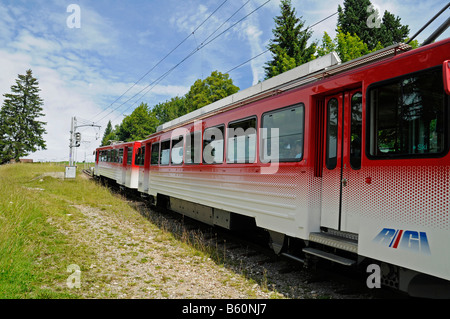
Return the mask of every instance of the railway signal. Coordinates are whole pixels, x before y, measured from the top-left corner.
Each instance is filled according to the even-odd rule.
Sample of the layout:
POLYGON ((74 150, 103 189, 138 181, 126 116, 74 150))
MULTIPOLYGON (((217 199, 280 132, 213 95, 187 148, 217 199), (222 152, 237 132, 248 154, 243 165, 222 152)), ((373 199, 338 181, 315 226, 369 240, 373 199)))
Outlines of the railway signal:
POLYGON ((75 169, 73 157, 73 148, 79 147, 81 143, 81 132, 77 132, 77 129, 81 127, 85 127, 87 126, 100 128, 101 126, 93 124, 95 123, 88 124, 84 124, 78 125, 77 122, 77 118, 72 116, 71 120, 70 141, 69 147, 70 149, 69 160, 69 164, 66 168, 66 178, 75 178, 75 169))

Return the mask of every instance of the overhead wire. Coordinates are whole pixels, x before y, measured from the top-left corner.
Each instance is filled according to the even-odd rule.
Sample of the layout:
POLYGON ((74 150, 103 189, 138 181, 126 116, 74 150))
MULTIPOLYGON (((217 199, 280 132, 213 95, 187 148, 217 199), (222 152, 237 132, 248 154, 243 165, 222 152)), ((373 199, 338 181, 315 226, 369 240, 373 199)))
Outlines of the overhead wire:
MULTIPOLYGON (((109 106, 98 113, 92 118, 94 119, 101 114, 111 107, 122 98, 126 94, 140 82, 158 66, 172 54, 176 50, 185 42, 192 36, 221 8, 228 0, 224 0, 209 16, 205 19, 187 36, 180 42, 170 51, 161 59, 150 69, 142 76, 130 87, 115 100, 109 106)), ((105 118, 103 118, 95 122, 99 122, 105 118)), ((122 103, 119 107, 123 105, 122 103)))
MULTIPOLYGON (((269 49, 267 49, 265 50, 242 63, 232 68, 225 72, 225 73, 229 73, 237 69, 255 59, 263 55, 269 51, 271 50, 269 49)), ((321 20, 307 27, 307 30, 325 21, 335 15, 339 13, 338 12, 337 10, 336 12, 321 20)))
MULTIPOLYGON (((149 88, 147 87, 151 86, 147 92, 146 92, 136 100, 133 104, 137 103, 140 99, 141 99, 158 84, 177 67, 187 59, 197 52, 198 51, 203 48, 203 46, 209 43, 209 42, 205 44, 205 41, 209 39, 212 36, 219 30, 221 29, 224 24, 225 24, 232 18, 246 5, 251 1, 249 0, 248 0, 227 19, 206 38, 200 43, 200 45, 197 44, 196 48, 186 57, 182 61, 166 72, 144 89, 149 88)), ((226 32, 228 29, 224 31, 226 32)))
MULTIPOLYGON (((133 104, 128 107, 117 117, 115 119, 124 115, 127 110, 141 99, 147 94, 172 72, 193 55, 211 43, 229 30, 231 29, 271 1, 272 0, 268 0, 234 23, 226 29, 211 39, 210 38, 226 23, 250 1, 248 0, 214 31, 183 59, 155 80, 153 81, 120 105, 96 122, 100 122, 120 107, 124 105, 146 90, 133 104)), ((191 36, 226 2, 226 0, 212 13, 191 33, 162 59, 137 82, 139 82, 147 75, 158 65, 161 63, 174 51, 191 36)), ((255 59, 268 52, 269 48, 253 57, 225 72, 229 73, 255 59)), ((336 12, 309 26, 307 30, 325 21, 338 13, 336 12)), ((126 93, 125 92, 121 97, 126 93)))
MULTIPOLYGON (((220 33, 208 41, 204 41, 174 66, 167 71, 155 80, 129 99, 120 105, 119 107, 125 104, 134 98, 145 90, 148 90, 141 96, 137 99, 140 100, 173 71, 177 68, 188 59, 196 53, 214 41, 229 30, 233 28, 251 15, 253 14, 264 6, 272 0, 268 0, 237 21, 220 33)), ((127 111, 130 107, 135 104, 132 104, 122 112, 122 114, 127 111)), ((212 34, 216 33, 220 29, 223 24, 212 33, 212 34)), ((237 11, 241 10, 248 2, 248 0, 244 5, 240 7, 237 11)), ((209 39, 212 35, 210 35, 205 39, 209 39)), ((231 16, 233 16, 238 12, 236 12, 231 16)), ((107 116, 112 113, 111 111, 107 116)), ((106 116, 101 119, 102 121, 106 116)), ((121 116, 116 117, 115 119, 121 116)))

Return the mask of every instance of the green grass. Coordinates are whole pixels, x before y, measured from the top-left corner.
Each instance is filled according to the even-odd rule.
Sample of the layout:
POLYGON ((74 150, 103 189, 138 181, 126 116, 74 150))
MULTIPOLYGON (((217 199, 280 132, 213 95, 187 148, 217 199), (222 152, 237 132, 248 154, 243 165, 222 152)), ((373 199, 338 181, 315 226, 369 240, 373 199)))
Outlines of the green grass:
MULTIPOLYGON (((96 249, 79 240, 85 236, 95 236, 95 232, 86 228, 86 217, 78 207, 96 208, 114 220, 130 223, 137 229, 142 227, 143 233, 151 233, 156 244, 163 242, 157 249, 163 258, 173 257, 182 259, 187 256, 199 256, 199 263, 210 257, 217 265, 224 265, 226 257, 224 248, 206 246, 200 232, 183 230, 177 231, 172 230, 163 219, 145 218, 125 200, 119 195, 114 195, 109 189, 82 177, 81 171, 77 171, 77 178, 73 180, 65 180, 45 175, 47 173, 64 172, 64 164, 14 164, 0 166, 0 299, 116 298, 116 294, 108 290, 94 291, 89 290, 93 285, 102 287, 109 284, 112 277, 101 274, 101 262, 96 255, 96 249), (67 270, 67 266, 77 264, 82 272, 82 289, 69 288, 66 281, 71 274, 67 270), (173 256, 167 253, 168 247, 173 245, 180 246, 180 250, 173 256)), ((126 242, 122 234, 116 237, 118 251, 126 242)), ((136 263, 145 264, 152 261, 148 257, 136 257, 136 263)), ((121 265, 117 265, 116 272, 125 276, 121 265)), ((164 274, 162 283, 169 282, 173 279, 164 274)), ((162 296, 169 296, 164 291, 160 292, 162 296)), ((115 230, 112 222, 109 231, 115 230)), ((242 282, 249 281, 243 275, 242 282)), ((267 277, 263 281, 267 287, 267 277)), ((114 236, 104 232, 109 237, 114 236)))
MULTIPOLYGON (((78 264, 82 269, 88 269, 90 264, 90 248, 73 242, 72 238, 66 236, 52 225, 52 221, 58 221, 58 225, 63 225, 70 222, 72 216, 80 213, 70 204, 86 205, 97 207, 111 203, 113 197, 108 190, 78 176, 75 180, 65 180, 41 175, 50 172, 64 172, 64 166, 55 164, 16 164, 0 166, 0 299, 65 298, 78 298, 77 293, 67 288, 66 281, 68 277, 67 266, 71 264, 78 264)), ((107 209, 116 214, 127 205, 116 198, 114 204, 107 209)))
POLYGON ((46 266, 46 262, 41 263, 37 262, 47 254, 49 255, 54 248, 48 245, 49 241, 57 238, 57 233, 46 223, 49 213, 36 197, 35 190, 30 190, 23 187, 29 178, 29 165, 9 165, 0 167, 0 248, 0 298, 38 298, 71 297, 65 293, 61 294, 45 288, 45 279, 42 272, 42 266, 46 266))

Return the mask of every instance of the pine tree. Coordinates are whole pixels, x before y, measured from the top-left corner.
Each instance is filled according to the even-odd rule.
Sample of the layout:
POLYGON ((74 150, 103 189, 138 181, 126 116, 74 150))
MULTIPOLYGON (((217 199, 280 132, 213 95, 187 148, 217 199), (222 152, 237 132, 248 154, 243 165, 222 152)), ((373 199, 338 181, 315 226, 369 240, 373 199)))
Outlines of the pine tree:
POLYGON ((393 44, 405 41, 409 33, 409 27, 401 25, 399 16, 395 17, 389 11, 385 11, 381 19, 379 12, 373 8, 370 0, 344 0, 344 8, 338 5, 338 19, 337 28, 345 34, 355 35, 359 37, 363 42, 367 44, 369 51, 382 47, 386 47, 393 44))
POLYGON ((304 28, 304 21, 296 17, 295 7, 292 9, 291 0, 282 0, 280 5, 281 15, 274 18, 276 26, 272 31, 275 38, 270 41, 268 48, 272 53, 273 59, 266 64, 265 69, 266 79, 267 79, 314 59, 315 48, 316 44, 314 43, 308 46, 308 41, 311 37, 312 31, 304 28))
POLYGON ((2 107, 0 111, 0 163, 4 163, 14 159, 17 161, 22 157, 27 155, 40 149, 46 149, 46 144, 42 136, 46 133, 44 126, 46 123, 38 120, 38 118, 44 116, 43 112, 43 100, 39 96, 40 89, 38 80, 32 76, 32 70, 27 70, 25 75, 19 75, 15 85, 11 86, 12 93, 4 94, 5 99, 2 107))
POLYGON ((380 35, 379 41, 382 45, 384 47, 397 43, 405 42, 405 41, 408 36, 410 30, 407 25, 402 25, 400 21, 401 21, 400 17, 396 17, 388 11, 384 12, 380 35))
POLYGON ((109 142, 112 132, 113 134, 113 130, 112 126, 111 121, 108 121, 107 127, 106 127, 101 144, 101 146, 104 146, 109 144, 109 142))
MULTIPOLYGON (((375 27, 370 28, 367 24, 370 14, 368 10, 372 5, 370 0, 344 0, 344 9, 339 4, 338 9, 338 19, 337 28, 345 34, 356 35, 365 43, 368 45, 369 50, 371 50, 376 46, 378 37, 378 29, 375 27)), ((379 18, 378 12, 374 12, 373 21, 379 18)))

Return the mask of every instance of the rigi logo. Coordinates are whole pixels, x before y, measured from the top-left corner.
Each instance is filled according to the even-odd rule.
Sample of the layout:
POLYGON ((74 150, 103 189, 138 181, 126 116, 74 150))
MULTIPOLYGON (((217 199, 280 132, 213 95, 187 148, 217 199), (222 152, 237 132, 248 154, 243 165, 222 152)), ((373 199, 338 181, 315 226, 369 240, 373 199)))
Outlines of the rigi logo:
POLYGON ((373 240, 373 242, 395 249, 402 249, 411 251, 427 255, 430 255, 431 253, 426 233, 422 232, 407 230, 385 228, 379 232, 379 233, 373 240))

